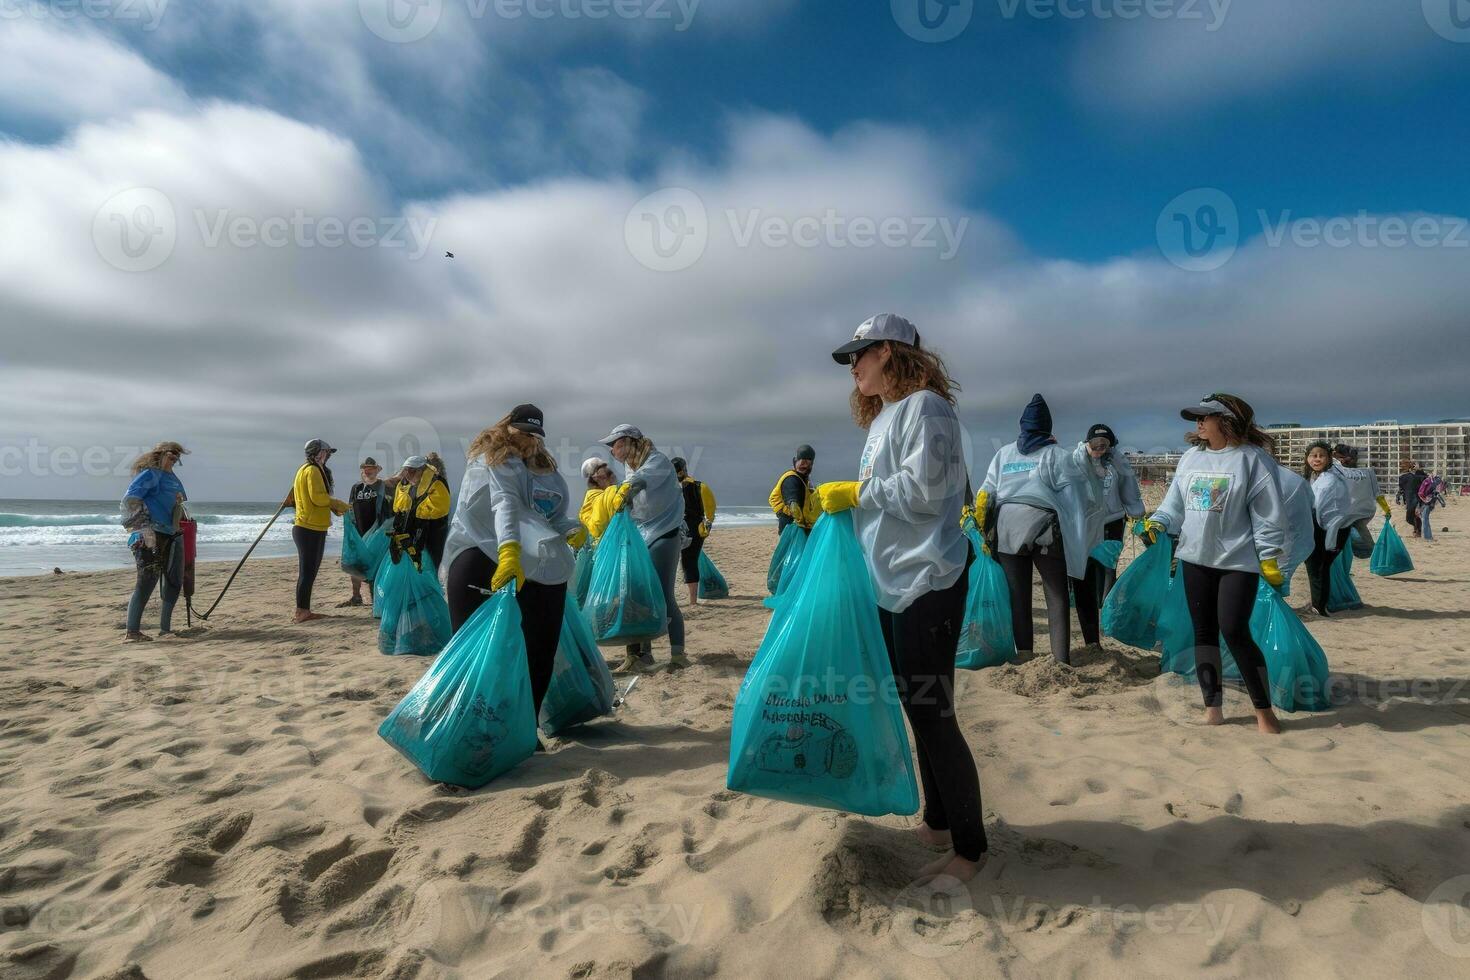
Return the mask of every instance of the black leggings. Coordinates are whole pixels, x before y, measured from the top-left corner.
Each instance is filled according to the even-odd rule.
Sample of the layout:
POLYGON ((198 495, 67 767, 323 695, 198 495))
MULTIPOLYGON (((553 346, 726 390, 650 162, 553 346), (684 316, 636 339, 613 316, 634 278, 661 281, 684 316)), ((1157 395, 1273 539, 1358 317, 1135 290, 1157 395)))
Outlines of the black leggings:
POLYGON ((296 525, 292 529, 292 536, 298 555, 298 576, 296 586, 296 609, 310 610, 313 586, 322 562, 328 532, 315 530, 296 525))
POLYGON ((423 539, 423 547, 433 561, 433 566, 436 572, 441 571, 444 552, 449 531, 449 518, 441 518, 425 522, 425 529, 423 539))
MULTIPOLYGON (((1052 547, 1052 554, 1009 555, 999 552, 995 556, 1006 575, 1009 591, 1015 640, 1018 651, 1031 651, 1034 647, 1033 604, 1032 592, 1033 568, 1040 574, 1046 599, 1051 645, 1054 658, 1063 664, 1070 663, 1070 634, 1069 581, 1065 560, 1059 547, 1052 547)), ((1082 613, 1083 601, 1079 595, 1079 617, 1082 613)), ((1088 642, 1096 642, 1096 633, 1088 642)))
POLYGON ((879 617, 901 701, 915 738, 925 804, 924 823, 936 830, 950 830, 956 855, 975 862, 989 848, 984 828, 978 770, 955 715, 954 698, 955 659, 968 585, 967 576, 961 575, 952 587, 923 594, 901 614, 879 609, 879 617))
POLYGON ((1260 578, 1259 573, 1234 570, 1222 570, 1180 561, 1179 565, 1194 628, 1197 675, 1206 707, 1220 707, 1222 703, 1220 636, 1224 637, 1237 664, 1254 709, 1271 708, 1267 667, 1262 653, 1251 635, 1250 622, 1260 578))
MULTIPOLYGON (((1074 579, 1073 586, 1080 626, 1086 643, 1100 643, 1100 612, 1101 606, 1116 579, 1116 570, 1114 566, 1106 566, 1089 556, 1084 579, 1079 582, 1074 579)), ((1120 519, 1104 525, 1104 540, 1123 541, 1124 520, 1120 519)))
POLYGON ((1328 550, 1325 529, 1314 521, 1315 549, 1305 562, 1308 573, 1312 606, 1322 615, 1328 615, 1328 601, 1330 589, 1330 576, 1331 568, 1352 528, 1343 528, 1336 537, 1332 550, 1328 550))
MULTIPOLYGON (((552 675, 561 632, 567 589, 566 583, 550 586, 527 579, 517 590, 517 602, 522 618, 522 630, 527 650, 527 659, 534 705, 538 714, 552 675)), ((478 548, 472 547, 457 556, 447 574, 446 597, 450 611, 452 629, 456 632, 489 597, 472 586, 489 588, 498 564, 478 548)))
POLYGON ((680 554, 680 559, 683 571, 685 584, 699 583, 700 579, 699 559, 705 539, 696 535, 693 542, 682 550, 680 554))

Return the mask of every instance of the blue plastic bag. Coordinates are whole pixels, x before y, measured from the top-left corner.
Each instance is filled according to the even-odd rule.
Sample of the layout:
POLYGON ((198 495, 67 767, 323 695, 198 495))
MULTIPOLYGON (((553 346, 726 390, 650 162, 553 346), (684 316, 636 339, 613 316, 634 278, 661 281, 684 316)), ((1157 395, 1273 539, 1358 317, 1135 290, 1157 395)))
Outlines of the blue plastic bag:
POLYGON ((1406 547, 1389 520, 1385 522, 1375 544, 1370 562, 1370 570, 1373 575, 1390 576, 1414 570, 1414 565, 1406 547))
POLYGON ((373 581, 376 572, 388 555, 390 543, 388 537, 391 526, 388 522, 380 522, 367 534, 360 537, 359 554, 367 573, 364 577, 373 581))
POLYGON ((1251 618, 1251 635, 1263 654, 1267 666, 1271 703, 1284 711, 1319 711, 1329 709, 1329 665, 1320 645, 1277 591, 1262 579, 1258 588, 1256 603, 1251 618))
POLYGON ((377 733, 431 779, 473 789, 481 787, 530 756, 537 745, 536 721, 519 610, 512 586, 489 598, 455 635, 443 653, 381 724, 377 733))
POLYGON ((368 556, 363 547, 363 539, 356 527, 353 515, 350 511, 344 516, 343 527, 343 536, 340 560, 340 567, 344 573, 363 580, 371 569, 368 556))
POLYGON ((1158 640, 1159 621, 1170 586, 1170 570, 1172 559, 1172 544, 1168 536, 1162 536, 1155 544, 1146 548, 1118 577, 1101 608, 1100 623, 1102 632, 1122 643, 1151 652, 1158 640))
POLYGON ((781 534, 769 564, 767 581, 768 591, 772 596, 780 595, 783 576, 798 566, 807 543, 808 534, 798 525, 793 522, 781 534))
POLYGON ((973 670, 1002 665, 1016 658, 1009 589, 1003 569, 985 550, 980 534, 973 522, 967 522, 965 532, 971 543, 975 558, 969 570, 965 614, 957 649, 956 667, 973 670))
POLYGON ((552 735, 612 712, 615 693, 614 681, 607 665, 598 649, 590 627, 570 592, 565 603, 562 627, 552 676, 539 713, 539 724, 544 731, 552 735))
POLYGON ((698 597, 702 599, 727 599, 730 593, 727 581, 707 554, 701 549, 699 560, 699 570, 700 576, 698 592, 698 597))
POLYGON ((774 616, 742 684, 734 707, 727 785, 732 791, 873 816, 916 813, 919 799, 903 717, 878 616, 878 608, 850 512, 822 516, 816 524, 780 615, 774 616))
POLYGON ((591 582, 594 565, 596 545, 589 539, 578 552, 575 563, 569 592, 580 607, 585 603, 591 582))
POLYGON ((375 607, 381 609, 378 643, 380 652, 389 655, 411 655, 432 656, 439 653, 450 640, 452 630, 449 611, 430 558, 422 555, 422 570, 405 554, 396 563, 389 560, 380 580, 374 584, 375 607), (377 599, 381 589, 382 603, 377 599))
POLYGON ((1353 559, 1352 548, 1350 547, 1351 535, 1357 535, 1355 530, 1350 533, 1349 542, 1345 542, 1338 556, 1331 565, 1329 575, 1329 590, 1327 606, 1329 612, 1335 612, 1363 608, 1363 603, 1351 576, 1351 568, 1353 559))
MULTIPOLYGON (((1196 673, 1195 638, 1192 617, 1185 592, 1182 574, 1176 574, 1170 581, 1170 586, 1159 615, 1157 630, 1161 648, 1160 673, 1171 672, 1193 677, 1196 673)), ((1221 674, 1224 679, 1239 681, 1241 677, 1238 666, 1223 640, 1219 640, 1221 655, 1221 674)))
POLYGON ((646 544, 625 509, 615 515, 599 544, 584 608, 599 644, 620 645, 658 637, 667 630, 667 613, 661 585, 646 544))
POLYGON ((1115 569, 1123 549, 1123 542, 1119 540, 1103 540, 1089 552, 1089 557, 1108 569, 1115 569))

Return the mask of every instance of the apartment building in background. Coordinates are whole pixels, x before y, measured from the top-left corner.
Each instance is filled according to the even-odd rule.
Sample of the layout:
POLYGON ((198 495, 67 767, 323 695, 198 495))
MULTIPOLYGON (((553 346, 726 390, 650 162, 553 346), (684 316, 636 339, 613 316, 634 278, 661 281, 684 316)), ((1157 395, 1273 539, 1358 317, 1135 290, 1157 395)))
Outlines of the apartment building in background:
POLYGON ((1308 445, 1318 439, 1332 444, 1345 443, 1360 450, 1358 466, 1373 468, 1384 491, 1391 499, 1396 489, 1402 461, 1415 461, 1429 473, 1444 478, 1453 494, 1470 485, 1470 417, 1430 423, 1401 423, 1394 419, 1361 424, 1306 426, 1296 423, 1281 423, 1267 426, 1267 430, 1276 440, 1276 458, 1284 465, 1298 469, 1308 445))

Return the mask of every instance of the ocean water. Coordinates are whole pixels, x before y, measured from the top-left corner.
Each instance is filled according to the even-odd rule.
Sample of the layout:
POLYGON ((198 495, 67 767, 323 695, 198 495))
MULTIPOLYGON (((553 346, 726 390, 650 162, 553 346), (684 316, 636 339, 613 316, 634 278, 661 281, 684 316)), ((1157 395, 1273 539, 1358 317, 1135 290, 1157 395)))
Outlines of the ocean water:
MULTIPOLYGON (((133 567, 132 555, 127 546, 127 532, 120 526, 117 501, 0 500, 0 576, 48 574, 57 566, 65 571, 86 571, 133 567)), ((199 525, 198 561, 238 561, 274 514, 278 504, 243 502, 189 502, 189 509, 199 525)), ((282 512, 252 556, 267 557, 295 556, 291 538, 292 510, 282 512)), ((720 507, 716 528, 775 524, 775 514, 763 507, 720 507)), ((327 543, 328 558, 341 552, 341 523, 335 521, 327 543)))

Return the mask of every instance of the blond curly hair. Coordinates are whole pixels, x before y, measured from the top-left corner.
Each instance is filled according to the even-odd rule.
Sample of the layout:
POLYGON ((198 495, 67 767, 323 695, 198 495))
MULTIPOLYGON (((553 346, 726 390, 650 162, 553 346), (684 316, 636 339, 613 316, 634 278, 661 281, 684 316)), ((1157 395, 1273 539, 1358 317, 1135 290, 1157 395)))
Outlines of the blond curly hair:
POLYGON ((543 473, 555 472, 558 468, 555 459, 546 448, 544 442, 540 437, 512 428, 510 424, 511 417, 509 413, 498 421, 480 432, 469 446, 467 458, 473 460, 479 458, 492 467, 502 465, 512 457, 522 459, 532 471, 543 473))
POLYGON ((177 453, 181 456, 190 452, 179 443, 174 441, 165 441, 159 443, 152 449, 137 457, 132 464, 131 472, 134 476, 148 469, 162 469, 164 456, 170 453, 177 453))

